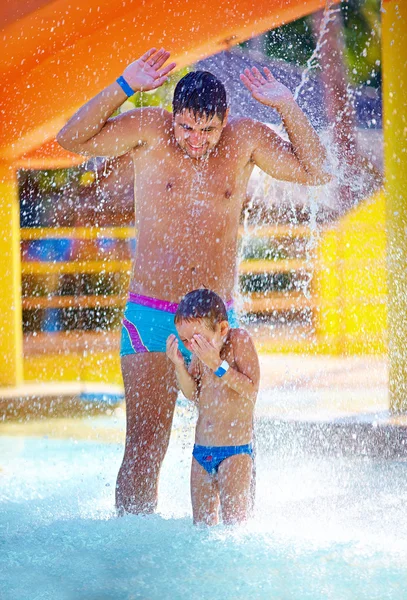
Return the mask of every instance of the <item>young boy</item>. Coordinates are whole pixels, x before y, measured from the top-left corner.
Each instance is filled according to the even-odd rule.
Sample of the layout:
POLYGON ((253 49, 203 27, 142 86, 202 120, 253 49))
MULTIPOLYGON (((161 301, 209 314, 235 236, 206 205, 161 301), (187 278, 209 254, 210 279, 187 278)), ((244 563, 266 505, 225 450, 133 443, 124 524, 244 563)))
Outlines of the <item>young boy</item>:
POLYGON ((187 294, 179 304, 174 321, 181 341, 193 354, 189 369, 185 364, 175 335, 170 335, 167 340, 167 355, 174 364, 179 386, 185 396, 197 405, 199 413, 194 444, 191 474, 191 493, 194 523, 217 524, 219 501, 221 508, 222 519, 225 524, 237 523, 246 520, 250 501, 250 493, 253 465, 252 455, 253 423, 254 408, 258 391, 260 374, 258 357, 251 336, 242 329, 229 328, 226 306, 218 295, 207 289, 198 289, 187 294))

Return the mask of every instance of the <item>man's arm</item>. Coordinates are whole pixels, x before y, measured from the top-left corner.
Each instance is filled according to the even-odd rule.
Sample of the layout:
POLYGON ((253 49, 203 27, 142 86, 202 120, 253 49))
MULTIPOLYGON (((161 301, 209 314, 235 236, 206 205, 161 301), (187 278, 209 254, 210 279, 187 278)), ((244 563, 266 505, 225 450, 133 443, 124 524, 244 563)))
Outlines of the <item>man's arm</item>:
POLYGON ((290 141, 286 142, 268 127, 262 123, 251 121, 248 125, 250 132, 250 138, 254 144, 251 156, 251 160, 264 171, 275 178, 308 185, 319 185, 330 182, 331 176, 323 169, 326 158, 326 152, 317 134, 303 112, 296 103, 290 91, 283 85, 276 80, 268 69, 264 68, 265 78, 255 67, 252 70, 246 69, 241 79, 256 100, 277 110, 281 117, 290 141))
MULTIPOLYGON (((147 134, 151 118, 158 115, 147 115, 148 109, 131 111, 113 118, 109 117, 126 101, 127 95, 118 83, 114 82, 76 112, 64 127, 57 135, 57 141, 67 150, 89 156, 119 156, 126 153, 132 148, 148 140, 143 139, 142 123, 147 126, 147 134)), ((165 82, 170 71, 176 66, 174 62, 162 68, 171 54, 163 49, 157 51, 153 48, 128 66, 123 73, 123 77, 134 92, 151 90, 160 86, 165 82)))

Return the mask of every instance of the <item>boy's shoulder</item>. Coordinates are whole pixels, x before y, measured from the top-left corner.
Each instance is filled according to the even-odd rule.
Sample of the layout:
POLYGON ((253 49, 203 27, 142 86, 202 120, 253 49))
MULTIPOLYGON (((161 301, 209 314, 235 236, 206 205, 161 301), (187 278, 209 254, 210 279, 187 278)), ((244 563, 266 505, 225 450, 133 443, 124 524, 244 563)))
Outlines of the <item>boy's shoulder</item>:
POLYGON ((247 330, 240 328, 234 328, 229 330, 229 337, 228 342, 229 351, 226 351, 226 356, 227 360, 231 359, 238 364, 257 362, 258 358, 257 351, 252 337, 247 330))
POLYGON ((243 343, 252 342, 252 338, 248 331, 242 328, 233 328, 229 330, 229 339, 232 344, 236 344, 243 343))

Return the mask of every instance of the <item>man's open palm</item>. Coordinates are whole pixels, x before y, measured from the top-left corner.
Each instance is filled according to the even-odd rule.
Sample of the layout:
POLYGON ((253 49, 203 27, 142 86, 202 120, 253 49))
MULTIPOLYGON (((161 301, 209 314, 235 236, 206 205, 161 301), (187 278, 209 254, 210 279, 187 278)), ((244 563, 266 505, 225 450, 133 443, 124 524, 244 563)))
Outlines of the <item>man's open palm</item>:
POLYGON ((142 57, 132 63, 124 70, 123 75, 134 91, 146 91, 155 89, 162 85, 167 79, 169 73, 176 67, 175 63, 171 63, 162 68, 165 62, 169 59, 170 53, 164 50, 163 48, 157 51, 155 47, 145 53, 142 57))
POLYGON ((245 69, 243 74, 240 75, 240 79, 249 90, 254 98, 260 102, 271 107, 278 109, 281 104, 293 98, 290 90, 276 79, 274 77, 268 68, 264 67, 264 76, 255 66, 251 69, 245 69))

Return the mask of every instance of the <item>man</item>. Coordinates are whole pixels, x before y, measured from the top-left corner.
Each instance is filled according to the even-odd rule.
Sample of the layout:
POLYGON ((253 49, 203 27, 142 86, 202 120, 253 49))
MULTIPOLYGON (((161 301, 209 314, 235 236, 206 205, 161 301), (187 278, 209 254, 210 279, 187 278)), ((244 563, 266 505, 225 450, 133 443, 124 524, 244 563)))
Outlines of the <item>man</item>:
POLYGON ((116 502, 119 512, 149 513, 156 507, 159 471, 168 445, 176 397, 174 374, 165 353, 165 340, 174 331, 173 317, 180 299, 189 291, 204 286, 216 292, 230 305, 236 280, 236 251, 240 213, 250 175, 255 164, 274 178, 317 186, 331 179, 323 170, 325 152, 316 133, 286 87, 274 79, 269 70, 246 69, 240 78, 255 99, 280 113, 290 140, 285 142, 265 125, 247 118, 229 120, 225 88, 218 79, 206 72, 190 73, 179 82, 174 93, 173 114, 159 108, 137 109, 112 118, 111 114, 134 92, 151 90, 161 86, 176 64, 165 65, 171 53, 153 48, 126 68, 123 75, 80 109, 60 132, 57 139, 64 148, 88 156, 131 156, 135 172, 137 249, 130 286, 130 297, 123 323, 121 362, 125 389, 127 425, 125 452, 116 487, 116 502))

